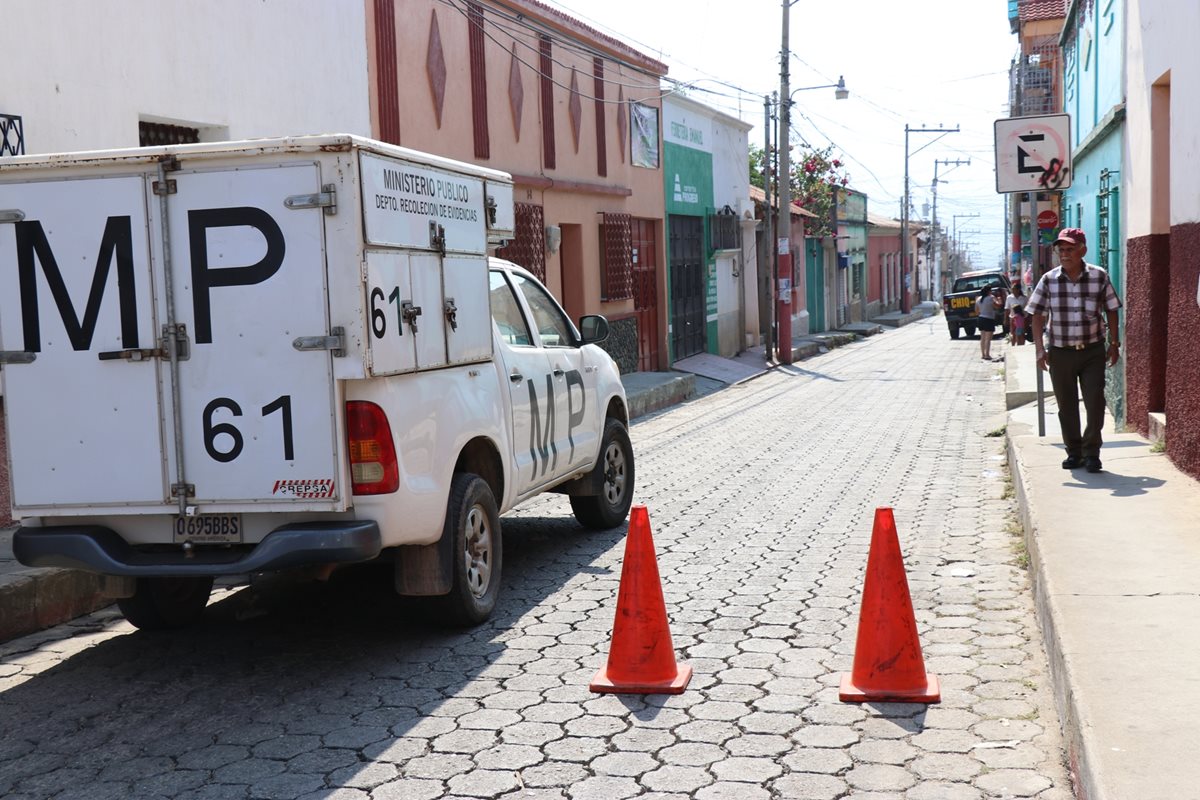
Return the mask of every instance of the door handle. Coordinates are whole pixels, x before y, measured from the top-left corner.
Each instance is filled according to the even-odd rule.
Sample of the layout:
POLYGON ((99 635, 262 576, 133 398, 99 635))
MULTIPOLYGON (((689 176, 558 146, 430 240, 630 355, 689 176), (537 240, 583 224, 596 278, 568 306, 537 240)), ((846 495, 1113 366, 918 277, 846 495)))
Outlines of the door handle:
POLYGON ((551 373, 556 377, 561 377, 565 374, 561 367, 556 366, 551 373))
POLYGON ((522 374, 516 371, 512 371, 514 372, 510 373, 509 380, 514 383, 521 383, 524 379, 522 374))

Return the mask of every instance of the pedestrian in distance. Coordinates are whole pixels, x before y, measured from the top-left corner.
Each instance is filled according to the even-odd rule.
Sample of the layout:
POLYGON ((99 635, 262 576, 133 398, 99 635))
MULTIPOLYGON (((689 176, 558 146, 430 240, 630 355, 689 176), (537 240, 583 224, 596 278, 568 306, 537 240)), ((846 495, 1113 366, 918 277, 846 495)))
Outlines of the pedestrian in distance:
POLYGON ((991 344, 995 329, 997 304, 993 292, 994 287, 985 287, 980 290, 980 294, 976 301, 977 320, 976 325, 980 335, 981 356, 983 360, 991 361, 991 344))
POLYGON ((992 291, 994 300, 996 305, 996 325, 998 329, 992 340, 1005 340, 1010 334, 1009 320, 1005 311, 1007 307, 1007 299, 1008 295, 1003 286, 998 285, 993 287, 992 291))
POLYGON ((1022 346, 1025 342, 1026 317, 1025 310, 1025 304, 1027 299, 1023 293, 1021 282, 1017 281, 1013 286, 1013 293, 1006 298, 1005 309, 1011 334, 1011 343, 1015 346, 1022 346))
POLYGON ((1120 356, 1118 313, 1121 303, 1105 269, 1083 261, 1087 250, 1085 233, 1077 228, 1061 229, 1054 244, 1061 265, 1043 276, 1027 300, 1025 308, 1031 322, 1038 368, 1049 371, 1057 405, 1062 438, 1068 457, 1061 463, 1064 469, 1086 468, 1092 474, 1103 470, 1100 454, 1105 408, 1105 367, 1115 365, 1120 356), (1081 435, 1079 408, 1081 390, 1086 416, 1086 426, 1081 435))

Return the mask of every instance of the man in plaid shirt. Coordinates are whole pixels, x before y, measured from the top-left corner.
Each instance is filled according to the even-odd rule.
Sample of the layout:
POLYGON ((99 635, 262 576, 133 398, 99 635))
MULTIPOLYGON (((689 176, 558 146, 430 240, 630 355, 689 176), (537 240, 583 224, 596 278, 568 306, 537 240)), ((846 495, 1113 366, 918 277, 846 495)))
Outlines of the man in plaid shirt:
POLYGON ((1068 456, 1062 463, 1064 470, 1084 466, 1091 473, 1102 471, 1100 453, 1105 407, 1105 366, 1114 366, 1119 358, 1118 310, 1121 304, 1106 271, 1083 260, 1087 250, 1085 233, 1077 228, 1064 228, 1055 241, 1061 265, 1043 275, 1026 303, 1026 313, 1030 315, 1038 369, 1049 370, 1056 401, 1063 442, 1068 456), (1086 413, 1086 426, 1081 436, 1079 408, 1080 388, 1086 413), (1043 342, 1043 332, 1048 329, 1048 342, 1043 342), (1108 344, 1105 348, 1105 329, 1108 333, 1108 344))

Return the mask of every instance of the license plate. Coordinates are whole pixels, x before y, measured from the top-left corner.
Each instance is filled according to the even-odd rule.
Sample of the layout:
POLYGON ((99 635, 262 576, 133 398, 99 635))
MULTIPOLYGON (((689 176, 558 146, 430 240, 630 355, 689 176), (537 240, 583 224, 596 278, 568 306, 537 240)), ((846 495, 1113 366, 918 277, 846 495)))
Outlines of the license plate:
POLYGON ((973 307, 974 303, 972 298, 951 298, 951 307, 955 309, 973 307))
POLYGON ((242 520, 240 514, 203 514, 194 516, 177 516, 174 520, 174 539, 176 543, 190 542, 198 544, 209 543, 240 543, 242 539, 242 520))

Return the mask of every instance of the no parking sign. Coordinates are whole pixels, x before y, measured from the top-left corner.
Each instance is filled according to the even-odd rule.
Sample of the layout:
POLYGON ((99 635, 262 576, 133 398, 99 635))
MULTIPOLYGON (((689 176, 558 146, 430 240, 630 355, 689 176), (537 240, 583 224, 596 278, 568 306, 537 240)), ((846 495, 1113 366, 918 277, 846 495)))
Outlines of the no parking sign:
POLYGON ((1070 117, 1066 114, 1057 114, 997 119, 995 123, 996 177, 998 193, 1045 191, 1056 191, 1070 188, 1071 181, 1070 117))

